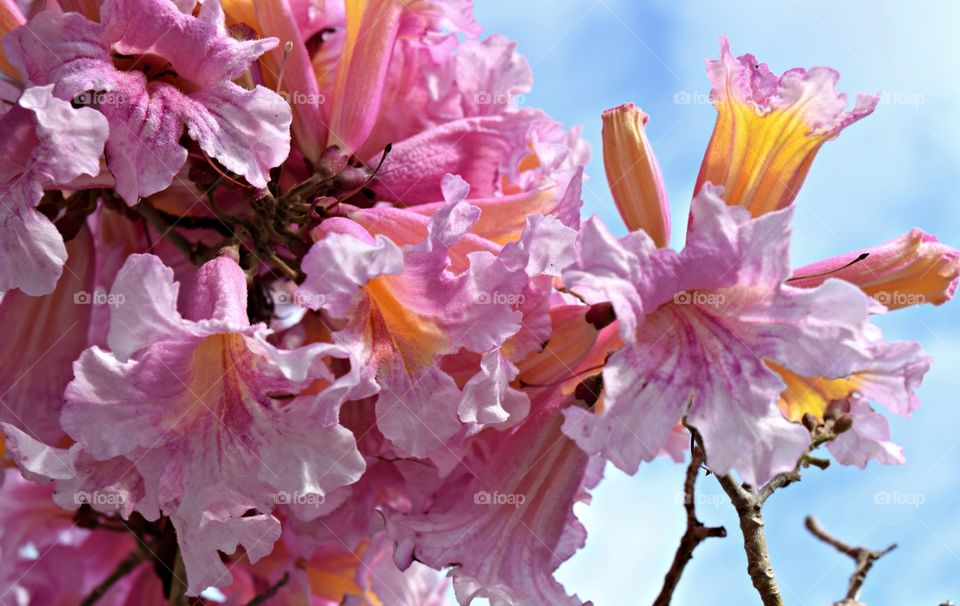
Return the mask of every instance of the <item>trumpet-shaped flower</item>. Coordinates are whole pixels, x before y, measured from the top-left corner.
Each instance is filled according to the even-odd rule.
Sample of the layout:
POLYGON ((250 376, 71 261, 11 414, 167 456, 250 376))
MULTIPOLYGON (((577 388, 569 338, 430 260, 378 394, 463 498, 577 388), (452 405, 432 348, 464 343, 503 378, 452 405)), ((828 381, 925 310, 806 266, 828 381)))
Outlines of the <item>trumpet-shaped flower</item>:
POLYGON ((552 218, 530 223, 520 240, 502 249, 493 243, 465 233, 478 218, 478 209, 463 202, 469 188, 463 180, 449 175, 443 182, 447 205, 428 220, 422 215, 387 209, 355 213, 356 220, 331 220, 320 226, 324 232, 303 261, 307 279, 301 287, 302 301, 348 323, 333 336, 339 342, 364 344, 364 372, 380 385, 376 417, 380 431, 403 452, 421 458, 442 446, 461 426, 461 421, 504 420, 526 409, 508 389, 509 379, 516 371, 495 351, 520 330, 528 284, 540 274, 558 274, 571 243, 573 232, 552 218), (462 350, 486 355, 477 377, 462 392, 452 377, 438 366, 438 357, 462 350), (483 401, 492 391, 501 394, 502 399, 483 401))
POLYGON ((707 63, 707 71, 713 85, 711 99, 718 112, 717 121, 700 169, 695 188, 696 193, 707 183, 723 186, 723 198, 729 203, 745 206, 755 217, 787 206, 794 200, 818 151, 825 142, 836 137, 846 127, 873 112, 880 96, 858 94, 854 107, 847 112, 847 96, 834 89, 840 74, 829 67, 793 68, 778 77, 749 53, 734 59, 726 38, 721 38, 721 57, 707 63))
POLYGON ((600 453, 631 474, 641 461, 654 459, 666 445, 672 428, 683 416, 702 433, 711 469, 722 474, 735 468, 753 486, 791 468, 810 443, 806 428, 788 421, 777 407, 785 383, 764 362, 769 360, 803 375, 840 378, 867 367, 872 359, 870 342, 866 335, 871 300, 850 284, 832 279, 813 289, 799 289, 783 285, 788 276, 789 208, 752 220, 743 208, 726 206, 715 188, 705 187, 693 202, 691 231, 684 251, 658 250, 645 232, 635 232, 618 242, 597 222, 587 224, 579 239, 579 260, 563 277, 568 286, 591 299, 612 301, 626 347, 613 354, 604 370, 605 396, 601 410, 568 409, 564 431, 590 453, 600 453))
POLYGON ((75 365, 76 379, 68 386, 62 420, 65 431, 77 441, 70 451, 45 450, 20 432, 6 432, 20 454, 20 464, 64 484, 85 475, 84 491, 105 490, 89 481, 117 484, 117 475, 143 478, 123 499, 125 516, 135 509, 151 520, 160 512, 170 516, 176 526, 192 595, 208 586, 229 583, 229 575, 215 551, 230 553, 241 543, 252 560, 268 552, 279 531, 279 523, 269 514, 288 494, 320 499, 328 492, 357 480, 365 467, 348 430, 330 422, 328 412, 348 396, 364 397, 356 368, 338 378, 326 367, 325 358, 350 358, 344 347, 315 344, 291 351, 277 350, 265 340, 264 329, 246 321, 246 278, 235 261, 222 256, 199 268, 183 317, 177 310, 178 285, 172 281, 172 272, 151 255, 133 255, 122 268, 111 292, 118 304, 112 315, 107 351, 94 346, 83 353, 75 365), (44 470, 44 460, 58 467, 56 472, 44 470))
POLYGON ((251 90, 234 83, 258 56, 277 45, 277 39, 237 41, 226 30, 220 0, 205 1, 196 17, 166 0, 108 0, 102 4, 100 24, 90 21, 78 13, 41 12, 26 24, 10 33, 4 41, 9 59, 31 85, 55 85, 54 94, 59 98, 98 108, 109 120, 110 130, 106 148, 108 165, 116 181, 116 192, 130 204, 168 187, 187 159, 187 151, 179 141, 185 132, 203 151, 259 189, 267 185, 268 171, 282 162, 289 152, 291 107, 277 94, 259 85, 251 90))
POLYGON ((790 284, 799 287, 817 286, 829 277, 843 279, 858 286, 879 303, 892 310, 920 303, 942 304, 952 298, 960 278, 960 251, 939 242, 937 238, 918 229, 878 246, 853 252, 814 263, 797 269, 789 280, 790 284))

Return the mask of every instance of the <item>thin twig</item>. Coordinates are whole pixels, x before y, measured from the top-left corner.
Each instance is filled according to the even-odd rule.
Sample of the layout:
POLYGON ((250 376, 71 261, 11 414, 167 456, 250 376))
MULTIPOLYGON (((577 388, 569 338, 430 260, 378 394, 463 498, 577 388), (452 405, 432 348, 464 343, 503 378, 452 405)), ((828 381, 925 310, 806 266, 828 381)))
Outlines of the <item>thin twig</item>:
POLYGON ((114 584, 131 572, 148 557, 148 551, 138 546, 120 562, 114 570, 83 599, 79 606, 92 606, 110 590, 114 584))
MULTIPOLYGON (((737 512, 748 563, 747 570, 753 584, 761 599, 764 606, 782 606, 783 602, 775 576, 767 547, 764 529, 764 520, 761 513, 762 501, 760 493, 736 481, 731 474, 721 475, 715 474, 722 488, 730 499, 737 512)), ((691 434, 694 445, 707 455, 700 432, 684 420, 684 424, 691 434)), ((788 483, 784 477, 780 482, 788 483)))
POLYGON ((686 565, 692 558, 694 551, 700 543, 711 537, 726 537, 726 531, 724 527, 707 527, 696 517, 695 502, 695 485, 704 457, 702 450, 694 444, 691 450, 691 460, 687 469, 684 487, 684 505, 686 512, 687 526, 670 568, 665 576, 663 585, 659 595, 654 602, 654 606, 668 606, 681 577, 686 565))
POLYGON ((257 596, 248 602, 246 606, 260 606, 266 603, 266 601, 275 596, 280 589, 289 581, 289 573, 285 572, 279 581, 257 596))
POLYGON ((177 552, 171 581, 169 601, 169 606, 186 606, 187 602, 186 597, 187 585, 185 568, 181 552, 178 548, 177 552))
MULTIPOLYGON (((832 440, 841 433, 850 429, 852 420, 848 414, 819 420, 810 415, 802 423, 811 431, 811 441, 807 451, 801 456, 792 470, 778 474, 758 489, 739 483, 731 474, 717 475, 718 480, 736 509, 744 541, 744 547, 748 562, 747 570, 753 584, 765 606, 781 606, 783 601, 770 559, 765 536, 762 506, 774 492, 800 480, 802 469, 813 466, 823 469, 830 465, 828 460, 812 456, 811 452, 823 444, 832 440)), ((693 427, 688 426, 696 443, 703 448, 702 437, 693 427)))
POLYGON ((169 222, 166 217, 146 200, 143 200, 133 208, 158 231, 161 238, 167 239, 175 246, 195 265, 199 265, 202 254, 199 245, 191 242, 175 229, 176 223, 169 222))
POLYGON ((856 606, 862 604, 859 599, 863 583, 874 562, 896 548, 897 544, 895 543, 880 551, 874 551, 865 547, 849 545, 829 534, 813 516, 806 516, 805 521, 805 526, 810 533, 820 540, 830 545, 842 553, 852 558, 856 564, 856 568, 850 578, 847 593, 844 599, 835 603, 839 606, 856 606))

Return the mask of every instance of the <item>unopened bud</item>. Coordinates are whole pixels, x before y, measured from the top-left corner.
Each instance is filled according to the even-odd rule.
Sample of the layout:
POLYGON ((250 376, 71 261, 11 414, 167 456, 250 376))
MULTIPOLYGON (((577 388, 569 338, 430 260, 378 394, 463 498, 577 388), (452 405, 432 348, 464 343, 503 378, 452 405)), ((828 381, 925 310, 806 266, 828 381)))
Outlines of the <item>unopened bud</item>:
POLYGON ((834 420, 841 415, 847 413, 848 407, 844 400, 832 400, 827 406, 823 415, 824 420, 834 420))
POLYGON ((803 414, 801 420, 802 424, 811 432, 815 430, 820 424, 819 419, 814 415, 808 412, 803 414))
POLYGON ((849 414, 842 414, 833 422, 833 432, 838 435, 844 433, 853 427, 853 417, 849 414))

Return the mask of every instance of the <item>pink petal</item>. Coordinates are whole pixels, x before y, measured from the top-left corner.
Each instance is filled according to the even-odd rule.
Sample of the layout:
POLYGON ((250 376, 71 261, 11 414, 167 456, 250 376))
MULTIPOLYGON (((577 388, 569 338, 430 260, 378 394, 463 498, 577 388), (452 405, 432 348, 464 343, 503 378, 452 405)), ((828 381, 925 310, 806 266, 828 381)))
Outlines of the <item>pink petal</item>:
POLYGON ((198 142, 201 148, 230 170, 245 177, 250 184, 258 188, 266 188, 270 169, 281 164, 288 156, 290 148, 290 127, 292 119, 290 105, 274 92, 258 85, 252 92, 229 82, 225 82, 191 95, 196 104, 184 117, 190 137, 198 142))
POLYGON ((399 30, 404 4, 396 0, 384 0, 363 4, 348 5, 347 18, 347 36, 337 75, 332 103, 333 111, 330 122, 330 137, 328 143, 340 146, 350 152, 357 151, 372 130, 379 114, 384 85, 386 80, 395 41, 399 30), (362 14, 358 11, 350 10, 351 6, 363 7, 362 14))
POLYGON ((51 294, 41 297, 32 297, 16 290, 6 293, 0 303, 0 314, 7 326, 0 354, 0 391, 3 403, 0 407, 0 420, 10 423, 47 443, 59 443, 64 436, 59 420, 64 390, 73 377, 73 362, 88 345, 87 337, 94 303, 91 299, 94 288, 94 257, 89 253, 93 245, 89 230, 83 229, 67 246, 70 255, 64 276, 51 294), (44 372, 35 372, 42 367, 44 372))
POLYGON ((465 384, 458 414, 463 422, 481 425, 501 425, 508 427, 517 423, 525 417, 530 406, 529 398, 526 394, 511 387, 510 383, 518 374, 517 368, 499 352, 492 351, 484 354, 481 363, 481 370, 465 384))
POLYGON ((525 605, 552 604, 582 604, 580 600, 569 597, 551 573, 583 544, 586 532, 573 515, 573 504, 579 497, 588 459, 586 455, 560 433, 561 416, 541 403, 538 411, 519 426, 507 432, 487 431, 476 437, 470 454, 434 495, 429 508, 422 512, 387 515, 387 532, 396 543, 395 561, 404 570, 415 560, 436 568, 453 565, 454 586, 461 603, 467 603, 474 597, 489 597, 493 603, 525 605))
POLYGON ((440 182, 445 174, 459 175, 467 181, 474 197, 490 197, 496 192, 501 171, 517 156, 527 153, 527 134, 532 122, 538 118, 534 113, 519 112, 508 116, 496 116, 456 120, 426 131, 395 144, 378 176, 373 188, 382 199, 410 204, 429 203, 437 200, 440 182))

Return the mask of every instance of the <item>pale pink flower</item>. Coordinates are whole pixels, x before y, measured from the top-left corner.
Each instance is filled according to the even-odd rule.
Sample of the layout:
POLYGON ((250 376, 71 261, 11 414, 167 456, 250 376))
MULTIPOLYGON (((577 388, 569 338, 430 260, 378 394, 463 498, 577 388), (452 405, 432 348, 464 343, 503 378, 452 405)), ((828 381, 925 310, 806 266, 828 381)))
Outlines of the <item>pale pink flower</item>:
POLYGON ((205 1, 196 17, 166 0, 106 0, 102 5, 100 23, 92 22, 78 13, 43 11, 3 40, 9 60, 32 85, 55 85, 54 94, 59 98, 97 107, 110 121, 110 134, 106 146, 108 165, 116 181, 116 192, 132 205, 140 198, 167 188, 187 159, 187 151, 179 142, 185 132, 206 153, 259 189, 266 187, 269 170, 283 162, 289 151, 291 108, 279 95, 259 85, 249 90, 234 83, 261 54, 277 45, 276 38, 241 42, 227 34, 220 0, 205 1))

